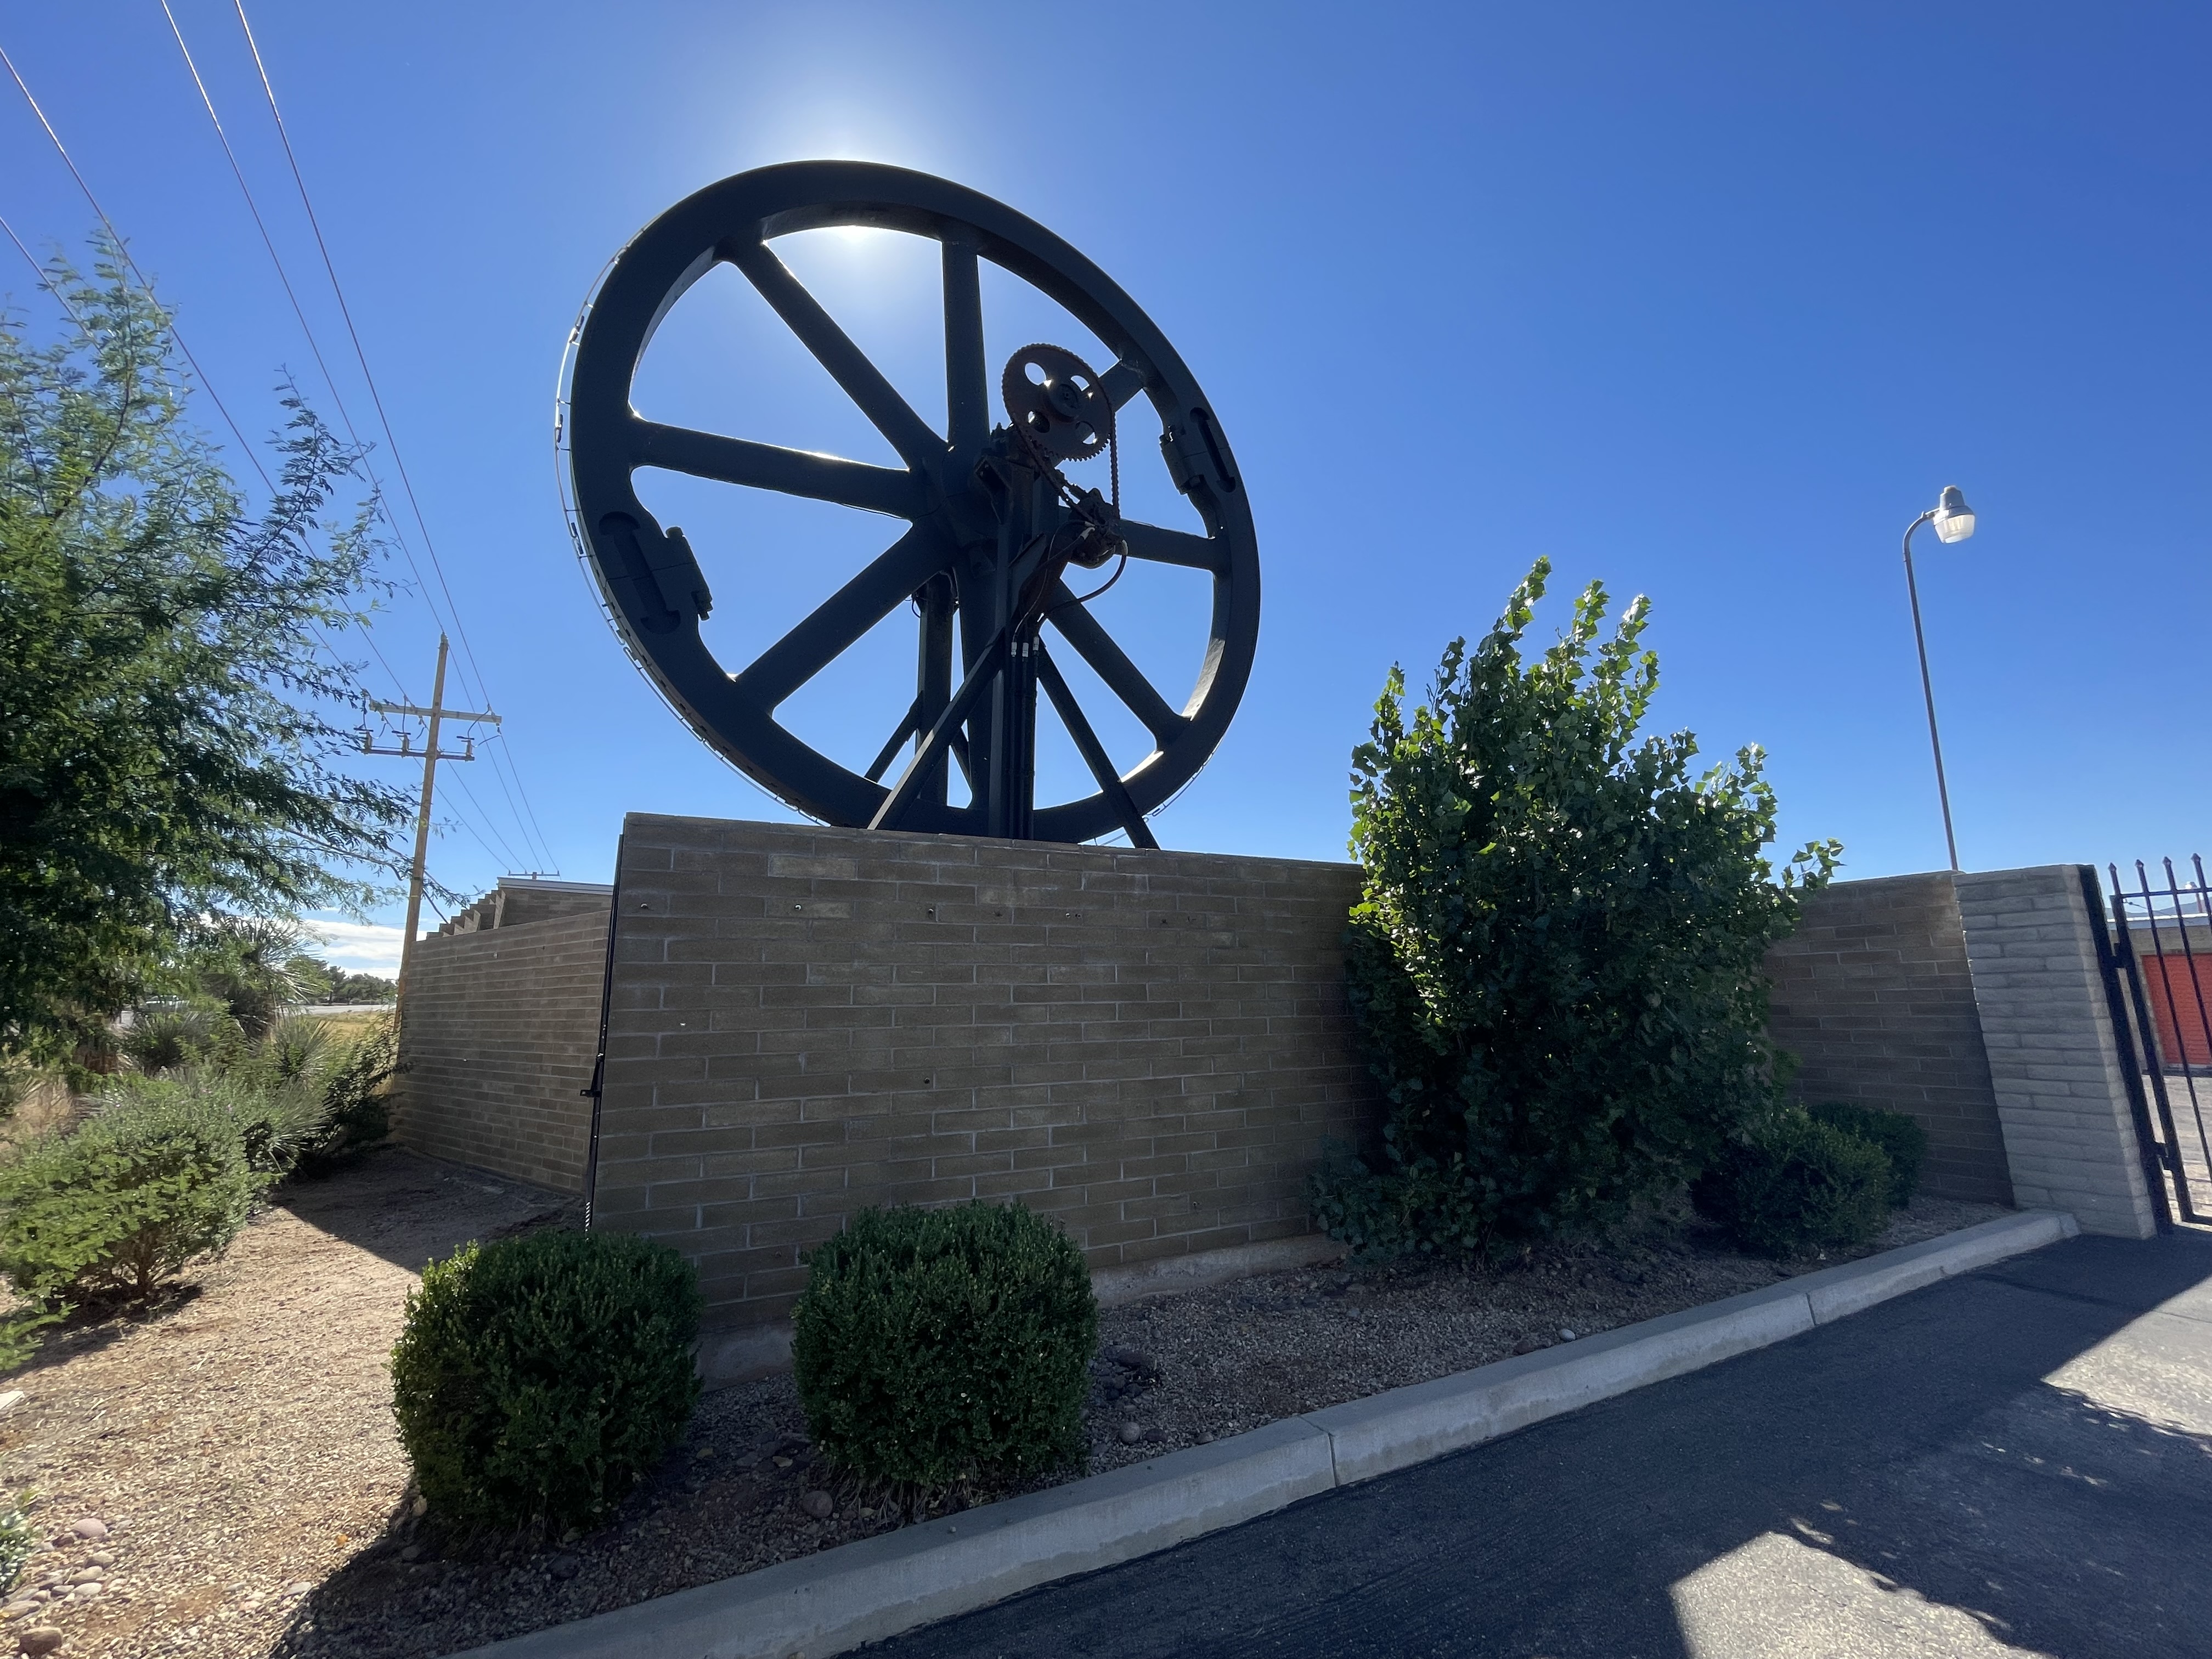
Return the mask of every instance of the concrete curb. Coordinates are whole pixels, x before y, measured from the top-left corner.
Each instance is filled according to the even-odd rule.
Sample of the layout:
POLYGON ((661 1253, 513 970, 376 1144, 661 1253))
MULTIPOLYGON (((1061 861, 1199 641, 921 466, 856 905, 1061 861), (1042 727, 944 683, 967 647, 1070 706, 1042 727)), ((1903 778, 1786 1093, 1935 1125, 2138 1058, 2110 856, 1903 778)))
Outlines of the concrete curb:
POLYGON ((1381 1475, 1809 1330, 1951 1276, 2053 1243, 2080 1231, 2070 1213, 2037 1210, 1547 1350, 1281 1421, 1231 1438, 477 1649, 454 1659, 818 1659, 987 1605, 1050 1581, 1100 1569, 1237 1524, 1332 1488, 1381 1475))

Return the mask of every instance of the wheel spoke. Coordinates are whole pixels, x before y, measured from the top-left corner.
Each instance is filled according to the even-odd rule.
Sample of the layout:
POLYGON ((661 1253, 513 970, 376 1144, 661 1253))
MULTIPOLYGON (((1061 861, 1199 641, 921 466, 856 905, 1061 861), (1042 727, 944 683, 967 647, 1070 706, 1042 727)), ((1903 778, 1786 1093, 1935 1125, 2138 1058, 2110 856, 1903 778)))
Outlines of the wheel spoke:
POLYGON ((865 775, 870 782, 878 782, 908 738, 915 731, 920 706, 918 700, 910 705, 897 727, 884 745, 865 775))
POLYGON ((1226 550, 1215 540, 1180 531, 1123 519, 1118 530, 1127 542, 1131 558, 1206 570, 1218 575, 1226 572, 1226 550))
POLYGON ((942 256, 948 409, 948 436, 951 448, 964 452, 979 451, 989 437, 990 410, 977 252, 972 244, 945 242, 942 256))
POLYGON ((927 512, 926 493, 915 474, 842 459, 659 424, 632 416, 630 451, 635 465, 660 467, 692 476, 824 501, 914 520, 927 512))
POLYGON ((916 526, 822 605, 734 678, 734 690, 769 712, 809 681, 950 562, 950 556, 935 533, 916 526))
POLYGON ((1123 703, 1132 711, 1163 749, 1188 722, 1165 702, 1140 672, 1062 581, 1055 583, 1053 605, 1047 611, 1047 618, 1123 703))
POLYGON ((1077 701, 1040 641, 1036 655, 1037 674, 1062 722, 1134 847, 1157 848, 1158 843, 1077 701))
POLYGON ((943 462, 946 447, 769 248, 750 241, 726 247, 728 256, 912 469, 926 472, 943 462))
POLYGON ((1127 360, 1119 361, 1099 379, 1099 388, 1117 412, 1142 390, 1146 378, 1142 368, 1127 360))

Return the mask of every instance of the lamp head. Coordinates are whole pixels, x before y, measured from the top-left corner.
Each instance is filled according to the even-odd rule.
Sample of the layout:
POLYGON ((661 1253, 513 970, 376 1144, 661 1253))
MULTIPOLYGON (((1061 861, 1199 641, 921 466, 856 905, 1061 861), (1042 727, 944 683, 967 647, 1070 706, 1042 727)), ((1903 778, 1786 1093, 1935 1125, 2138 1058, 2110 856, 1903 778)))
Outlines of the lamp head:
POLYGON ((1932 526, 1940 541, 1948 544, 1965 541, 1974 533, 1977 517, 1966 503, 1960 489, 1955 486, 1945 486, 1932 519, 1932 526))

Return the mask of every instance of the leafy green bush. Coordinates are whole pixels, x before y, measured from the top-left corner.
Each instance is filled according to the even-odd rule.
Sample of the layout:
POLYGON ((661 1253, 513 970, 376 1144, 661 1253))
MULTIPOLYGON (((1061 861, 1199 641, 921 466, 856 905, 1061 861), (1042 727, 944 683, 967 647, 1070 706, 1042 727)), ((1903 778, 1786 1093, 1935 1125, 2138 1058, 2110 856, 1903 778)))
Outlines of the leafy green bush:
POLYGON ((1929 1146, 1925 1129, 1906 1114, 1832 1101, 1810 1107, 1814 1118, 1880 1146, 1889 1158, 1891 1173, 1887 1200, 1893 1209, 1908 1206, 1917 1187, 1929 1146))
POLYGON ((1781 1258, 1863 1245, 1877 1238, 1887 1224, 1891 1170, 1887 1156, 1878 1146, 1791 1108, 1780 1110, 1724 1152, 1691 1187, 1692 1200, 1700 1213, 1724 1226, 1739 1246, 1759 1255, 1781 1258))
POLYGON ((140 1111, 190 1113, 204 1110, 220 1114, 234 1125, 249 1170, 265 1182, 283 1179, 307 1149, 319 1143, 327 1128, 327 1115, 319 1091, 310 1082, 269 1083, 246 1068, 202 1065, 151 1078, 125 1075, 108 1080, 93 1097, 96 1114, 140 1111))
POLYGON ((1083 1455, 1081 1412, 1097 1340, 1097 1305, 1082 1254, 1062 1231, 1018 1204, 1001 1206, 979 1201, 948 1208, 868 1208, 852 1216, 840 1234, 809 1255, 810 1279, 793 1314, 794 1376, 813 1440, 833 1464, 862 1476, 932 1490, 981 1473, 1017 1478, 1083 1455))
POLYGON ((1445 651, 1426 705, 1406 711, 1403 672, 1391 671, 1369 741, 1354 751, 1354 848, 1366 876, 1347 939, 1349 998, 1389 1111, 1381 1147, 1366 1161, 1337 1159, 1314 1180, 1313 1212, 1333 1233, 1376 1253, 1480 1250, 1496 1237, 1531 1237, 1598 1221, 1687 1178, 1775 1103, 1774 1054, 1765 1035, 1765 950, 1795 926, 1798 893, 1826 882, 1838 853, 1832 842, 1804 848, 1778 874, 1762 854, 1774 835, 1776 805, 1755 747, 1698 776, 1691 735, 1638 737, 1658 678, 1656 656, 1638 649, 1646 605, 1632 603, 1606 643, 1595 644, 1608 599, 1597 583, 1580 595, 1566 635, 1533 661, 1520 648, 1550 568, 1540 560, 1476 649, 1457 641, 1445 651))
POLYGON ((181 1091, 119 1099, 71 1132, 46 1135, 26 1145, 17 1162, 0 1170, 0 1270, 21 1297, 45 1304, 76 1295, 147 1297, 192 1260, 222 1250, 244 1224, 262 1180, 249 1168, 237 1122, 214 1103, 181 1091))
POLYGON ((629 1234, 546 1231, 463 1249, 425 1268, 421 1286, 407 1301, 405 1328, 392 1355, 395 1417, 431 1516, 462 1530, 587 1524, 606 1515, 664 1456, 680 1435, 699 1395, 692 1355, 702 1304, 695 1272, 672 1249, 629 1234))

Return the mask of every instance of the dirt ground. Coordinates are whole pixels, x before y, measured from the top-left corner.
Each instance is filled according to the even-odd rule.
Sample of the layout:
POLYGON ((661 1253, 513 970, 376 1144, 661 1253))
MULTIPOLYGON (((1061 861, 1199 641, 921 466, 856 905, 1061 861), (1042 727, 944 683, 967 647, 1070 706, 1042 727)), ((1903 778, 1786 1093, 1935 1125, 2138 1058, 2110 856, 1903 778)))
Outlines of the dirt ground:
MULTIPOLYGON (((425 1659, 843 1543, 902 1524, 897 1509, 816 1466, 788 1376, 708 1394, 677 1453, 606 1528, 555 1547, 449 1559, 408 1512, 405 1462, 392 1429, 386 1362, 416 1272, 461 1242, 563 1219, 564 1203, 542 1192, 392 1151, 348 1173, 298 1188, 257 1221, 191 1295, 142 1318, 64 1332, 33 1367, 0 1382, 27 1397, 0 1416, 0 1483, 31 1499, 41 1533, 66 1540, 33 1560, 8 1608, 7 1636, 42 1623, 67 1633, 66 1656, 222 1655, 244 1659, 425 1659), (68 1530, 79 1520, 104 1522, 106 1538, 78 1539, 68 1530), (42 1586, 54 1597, 34 1609, 22 1604, 42 1586), (827 1514, 808 1511, 811 1493, 827 1493, 827 1514)), ((1555 1245, 1487 1270, 1328 1268, 1272 1274, 1105 1311, 1088 1416, 1092 1471, 1753 1288, 1823 1262, 1781 1267, 1734 1254, 1680 1211, 1648 1217, 1600 1247, 1555 1245)), ((1923 1200, 1899 1215, 1878 1249, 1913 1242, 2003 1213, 1994 1207, 1923 1200)), ((951 1506, 1005 1493, 955 1494, 951 1506)))
POLYGON ((67 1633, 66 1655, 250 1656, 268 1653, 303 1597, 383 1534, 408 1475, 392 1426, 386 1358, 398 1333, 403 1302, 423 1262, 465 1242, 554 1218, 561 1203, 534 1189, 391 1151, 349 1172, 289 1189, 184 1296, 144 1316, 62 1331, 30 1367, 0 1382, 27 1397, 0 1418, 0 1484, 21 1497, 50 1539, 81 1518, 104 1522, 110 1535, 34 1557, 9 1605, 52 1577, 77 1577, 96 1553, 112 1556, 95 1595, 74 1591, 44 1611, 11 1619, 7 1635, 44 1623, 67 1633))

